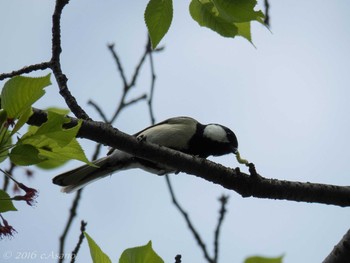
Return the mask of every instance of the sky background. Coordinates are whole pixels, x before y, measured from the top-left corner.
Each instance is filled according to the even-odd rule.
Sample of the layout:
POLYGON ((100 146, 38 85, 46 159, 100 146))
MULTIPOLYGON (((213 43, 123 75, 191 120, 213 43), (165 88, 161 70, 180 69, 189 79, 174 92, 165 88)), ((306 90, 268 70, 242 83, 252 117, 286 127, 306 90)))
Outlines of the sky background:
MULTIPOLYGON (((233 129, 238 137, 241 155, 254 163, 261 176, 275 179, 343 185, 349 185, 349 135, 350 31, 350 1, 270 1, 271 31, 254 22, 251 31, 256 48, 243 38, 226 39, 194 22, 188 12, 189 1, 174 1, 174 17, 170 30, 161 43, 165 51, 154 56, 157 77, 154 98, 154 109, 157 122, 173 116, 185 115, 193 117, 204 123, 220 123, 233 129)), ((321 262, 349 229, 350 209, 332 206, 241 197, 236 193, 193 176, 182 173, 171 177, 176 195, 206 243, 210 252, 219 210, 218 196, 225 194, 230 196, 227 214, 221 231, 219 261, 240 263, 249 255, 278 256, 285 253, 285 263, 300 262, 321 262)), ((203 256, 183 219, 171 202, 164 178, 134 170, 116 174, 88 186, 83 192, 78 214, 66 244, 66 251, 71 252, 77 242, 81 219, 88 222, 87 231, 115 263, 125 248, 143 245, 152 240, 154 249, 167 262, 174 262, 175 254, 181 254, 183 262, 204 263, 203 256)), ((107 48, 107 43, 114 43, 129 79, 144 49, 147 34, 142 15, 148 1, 115 1, 71 0, 64 10, 62 18, 62 70, 67 75, 70 90, 92 118, 98 120, 99 116, 86 102, 91 99, 100 105, 107 114, 112 115, 121 94, 122 84, 113 59, 107 48)), ((18 232, 12 239, 1 240, 0 253, 11 252, 13 257, 33 252, 37 255, 56 255, 58 250, 58 237, 62 233, 74 195, 63 194, 51 181, 52 177, 71 168, 78 166, 79 162, 71 161, 62 168, 52 171, 35 170, 35 177, 30 180, 24 179, 20 168, 14 173, 17 179, 40 191, 37 205, 33 208, 21 203, 15 204, 19 211, 6 213, 5 217, 18 232)), ((49 60, 51 51, 51 17, 55 1, 38 1, 2 0, 0 4, 0 72, 8 72, 33 64, 49 60)), ((146 103, 141 102, 122 112, 114 126, 131 135, 149 125, 150 120, 146 103)), ((41 108, 50 106, 65 107, 64 101, 58 93, 58 87, 52 77, 53 85, 46 89, 47 93, 35 106, 41 108)), ((146 65, 142 70, 135 89, 130 94, 129 99, 148 91, 150 86, 150 71, 146 65)), ((210 159, 230 167, 238 166, 233 155, 210 159)), ((85 240, 76 262, 89 262, 90 256, 85 240)), ((94 150, 94 142, 80 140, 89 158, 94 150)), ((50 71, 39 71, 29 76, 42 76, 50 71)), ((40 260, 36 262, 56 262, 50 259, 40 260)))

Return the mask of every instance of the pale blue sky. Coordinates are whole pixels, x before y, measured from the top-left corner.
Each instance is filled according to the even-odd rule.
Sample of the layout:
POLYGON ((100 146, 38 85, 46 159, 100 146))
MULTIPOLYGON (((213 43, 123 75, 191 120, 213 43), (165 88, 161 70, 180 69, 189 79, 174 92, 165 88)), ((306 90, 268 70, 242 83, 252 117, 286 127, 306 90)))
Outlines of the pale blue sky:
MULTIPOLYGON (((167 49, 154 57, 157 79, 154 100, 154 108, 157 121, 173 116, 184 115, 193 116, 204 123, 216 122, 230 127, 238 136, 241 154, 254 163, 261 174, 268 178, 348 185, 350 172, 348 151, 350 130, 349 115, 350 22, 348 14, 350 1, 310 1, 305 2, 287 1, 271 1, 271 32, 258 24, 253 24, 252 33, 256 49, 244 39, 225 39, 214 33, 197 25, 188 14, 188 1, 174 1, 174 20, 169 32, 161 43, 167 49)), ((231 195, 222 231, 220 253, 220 262, 242 262, 246 256, 257 254, 271 256, 286 255, 284 263, 301 262, 321 262, 349 228, 349 209, 322 205, 248 198, 244 199, 235 193, 192 176, 181 174, 171 176, 175 192, 212 252, 213 231, 218 215, 219 204, 216 199, 223 193, 231 195)), ((156 252, 167 262, 173 262, 173 257, 180 252, 184 262, 202 263, 203 257, 183 219, 171 203, 164 179, 141 171, 130 171, 117 174, 88 186, 84 191, 78 217, 66 245, 67 252, 71 251, 78 239, 80 219, 88 221, 87 231, 115 263, 124 248, 145 244, 151 239, 156 252)), ((113 112, 122 87, 113 59, 106 47, 107 43, 115 43, 127 73, 131 74, 144 48, 146 35, 143 14, 147 1, 133 1, 132 5, 122 1, 71 0, 62 16, 62 68, 69 79, 68 83, 72 93, 93 118, 99 117, 86 103, 90 98, 102 105, 106 112, 113 112)), ((57 252, 59 236, 65 223, 73 196, 60 193, 59 188, 51 184, 51 177, 80 163, 71 162, 59 170, 47 172, 38 170, 28 185, 40 190, 37 207, 33 208, 17 203, 18 211, 4 215, 19 233, 12 239, 1 241, 1 251, 48 253, 57 252)), ((8 72, 29 64, 49 60, 50 54, 52 1, 27 1, 9 0, 0 2, 0 72, 8 72)), ((125 110, 114 126, 132 134, 150 124, 146 104, 140 103, 133 108, 125 110)), ((36 107, 65 106, 53 78, 53 85, 47 89, 47 94, 36 107)), ((149 70, 145 67, 132 95, 140 94, 149 89, 149 70)), ((228 166, 238 166, 233 156, 211 159, 228 166)), ((87 262, 90 256, 85 241, 77 262, 87 262)), ((92 142, 81 141, 89 157, 94 149, 92 142)), ((37 72, 31 75, 43 75, 47 72, 37 72)))

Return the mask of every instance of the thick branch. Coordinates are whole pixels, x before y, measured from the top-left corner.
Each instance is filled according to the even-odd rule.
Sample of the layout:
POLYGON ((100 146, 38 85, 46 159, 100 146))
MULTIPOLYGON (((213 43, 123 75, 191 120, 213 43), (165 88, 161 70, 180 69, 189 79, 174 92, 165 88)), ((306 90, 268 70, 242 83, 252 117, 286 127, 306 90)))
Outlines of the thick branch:
MULTIPOLYGON (((119 131, 106 123, 90 121, 83 121, 78 137, 84 138, 116 148, 144 159, 160 163, 180 171, 197 176, 226 188, 237 192, 243 197, 253 197, 275 199, 304 202, 330 204, 341 206, 350 206, 350 187, 345 187, 332 185, 286 181, 274 179, 269 179, 258 176, 251 176, 241 172, 237 169, 235 170, 210 161, 186 154, 153 144, 138 140, 134 137, 119 131)), ((33 125, 38 125, 47 119, 44 112, 36 110, 29 123, 33 125)), ((72 117, 71 125, 75 125, 78 121, 72 117)))
POLYGON ((348 230, 348 231, 343 237, 340 241, 334 248, 332 251, 323 262, 324 263, 338 263, 349 262, 350 256, 350 230, 348 230))

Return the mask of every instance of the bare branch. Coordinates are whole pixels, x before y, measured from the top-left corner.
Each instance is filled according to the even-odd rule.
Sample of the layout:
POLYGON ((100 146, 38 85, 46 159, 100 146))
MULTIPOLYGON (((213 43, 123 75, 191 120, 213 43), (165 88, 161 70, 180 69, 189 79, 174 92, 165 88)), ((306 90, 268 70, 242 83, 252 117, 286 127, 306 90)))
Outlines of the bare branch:
POLYGON ((81 245, 85 236, 84 235, 85 230, 86 228, 87 222, 84 222, 82 219, 81 223, 80 234, 78 242, 75 248, 72 252, 71 257, 71 263, 74 263, 76 259, 78 253, 81 245))
POLYGON ((72 95, 68 88, 67 83, 68 79, 62 71, 60 61, 60 55, 62 50, 61 45, 61 31, 60 24, 62 12, 66 4, 68 4, 69 0, 56 0, 56 4, 54 12, 52 18, 52 49, 51 68, 53 72, 59 87, 60 93, 65 100, 67 105, 77 118, 84 119, 90 119, 86 112, 79 106, 76 100, 72 95))
POLYGON ((124 92, 126 92, 128 88, 128 83, 125 75, 124 70, 120 61, 119 57, 114 49, 115 44, 109 44, 108 47, 111 53, 117 64, 117 67, 120 74, 121 80, 122 78, 124 88, 124 92))
MULTIPOLYGON (((4 174, 4 179, 3 190, 6 191, 7 191, 9 184, 9 179, 10 181, 9 177, 4 174)), ((16 166, 15 166, 11 161, 10 166, 7 170, 4 171, 8 174, 11 174, 12 176, 13 172, 13 171, 16 166)))
POLYGON ((107 116, 106 116, 101 108, 101 107, 91 100, 90 101, 89 99, 88 104, 94 107, 95 109, 99 114, 104 122, 108 123, 108 121, 107 116))
POLYGON ((131 104, 143 99, 142 96, 139 98, 134 99, 129 102, 125 102, 125 101, 127 94, 131 88, 135 86, 137 78, 138 78, 140 70, 145 61, 146 56, 150 53, 152 52, 152 51, 149 46, 149 42, 147 42, 144 52, 138 64, 137 64, 130 83, 127 81, 121 62, 117 53, 114 48, 114 44, 107 45, 112 54, 117 64, 118 70, 123 81, 124 88, 123 89, 123 93, 120 99, 120 101, 116 110, 110 121, 107 123, 113 123, 116 118, 123 109, 131 104))
POLYGON ((219 237, 221 228, 226 212, 226 206, 229 197, 225 195, 222 195, 219 199, 221 206, 219 213, 219 217, 217 226, 215 231, 214 244, 214 262, 218 262, 219 241, 219 237))
POLYGON ((264 23, 268 26, 270 26, 270 22, 269 9, 270 7, 269 0, 264 0, 265 10, 265 16, 264 23))
POLYGON ((141 95, 140 96, 133 99, 129 101, 124 103, 124 107, 131 106, 131 105, 136 103, 147 98, 147 95, 145 94, 141 95))
POLYGON ((59 253, 58 262, 61 263, 63 262, 64 258, 64 249, 66 237, 71 227, 73 221, 75 217, 77 212, 76 212, 78 207, 81 196, 82 189, 81 189, 76 192, 74 200, 72 204, 67 222, 63 232, 61 236, 60 235, 59 253))
POLYGON ((176 255, 175 259, 175 263, 181 263, 181 255, 176 255))
POLYGON ((333 249, 332 251, 323 262, 324 263, 342 263, 349 262, 350 256, 350 230, 347 231, 347 232, 339 242, 333 249))
POLYGON ((144 63, 146 57, 151 51, 151 49, 149 47, 149 40, 147 40, 147 43, 145 48, 144 53, 141 58, 135 69, 131 82, 129 84, 129 88, 135 86, 138 75, 139 77, 139 72, 141 68, 141 67, 144 63))
POLYGON ((180 205, 177 200, 174 194, 170 180, 168 175, 165 176, 168 188, 171 195, 172 201, 173 203, 182 215, 184 218, 189 228, 198 244, 202 251, 206 260, 210 263, 214 263, 213 259, 210 257, 206 248, 206 246, 202 240, 199 234, 192 223, 188 215, 180 205))
POLYGON ((151 82, 150 93, 148 101, 149 115, 150 113, 151 123, 153 124, 155 123, 155 119, 153 109, 153 99, 155 84, 156 77, 155 72, 153 58, 153 53, 151 47, 151 42, 149 37, 148 39, 148 43, 147 47, 149 50, 149 54, 148 52, 150 62, 151 76, 151 82))
POLYGON ((43 62, 39 64, 35 64, 28 66, 26 66, 21 69, 7 73, 0 74, 0 80, 5 80, 3 79, 9 78, 23 74, 28 73, 39 70, 43 70, 47 69, 51 67, 51 62, 43 62))

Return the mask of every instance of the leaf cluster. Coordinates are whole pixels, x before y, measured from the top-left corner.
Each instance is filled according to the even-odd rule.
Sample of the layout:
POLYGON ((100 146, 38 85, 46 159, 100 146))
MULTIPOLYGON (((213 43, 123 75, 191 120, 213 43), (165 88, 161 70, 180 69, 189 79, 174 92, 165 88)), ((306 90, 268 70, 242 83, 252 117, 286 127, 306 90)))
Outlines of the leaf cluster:
MULTIPOLYGON (((69 160, 76 159, 91 164, 86 157, 83 150, 77 141, 76 136, 81 126, 81 120, 74 127, 64 128, 64 125, 71 120, 65 115, 70 111, 61 109, 51 108, 47 110, 47 121, 43 123, 40 127, 30 126, 27 132, 20 136, 20 130, 26 123, 33 114, 32 105, 45 94, 45 88, 51 84, 50 79, 50 74, 45 76, 36 78, 20 76, 16 76, 10 79, 5 83, 1 93, 0 126, 0 162, 4 162, 8 157, 13 164, 21 166, 36 165, 41 168, 46 169, 52 169, 62 165, 69 160)), ((12 203, 10 196, 4 191, 0 191, 0 196, 1 206, 0 212, 14 211, 16 210, 12 203)))
MULTIPOLYGON (((191 16, 199 25, 210 29, 224 37, 228 37, 233 38, 237 36, 240 36, 252 43, 251 32, 251 22, 256 21, 264 24, 264 15, 261 10, 255 12, 254 8, 258 5, 256 0, 191 0, 189 7, 189 11, 191 16)), ((172 22, 173 14, 173 4, 172 0, 150 0, 146 8, 144 16, 145 18, 145 22, 147 26, 153 49, 155 49, 159 43, 168 31, 172 22)))

